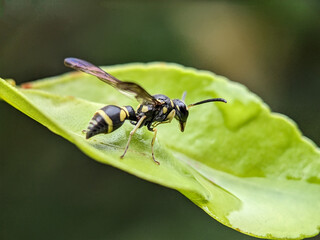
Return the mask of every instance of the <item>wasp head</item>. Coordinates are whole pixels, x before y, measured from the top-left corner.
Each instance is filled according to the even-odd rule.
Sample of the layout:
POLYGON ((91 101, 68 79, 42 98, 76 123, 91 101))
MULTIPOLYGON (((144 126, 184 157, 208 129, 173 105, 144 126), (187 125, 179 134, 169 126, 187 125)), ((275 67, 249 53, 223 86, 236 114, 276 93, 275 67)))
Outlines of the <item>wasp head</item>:
POLYGON ((191 107, 206 103, 211 102, 217 102, 215 101, 227 103, 227 102, 225 99, 221 98, 215 98, 207 99, 202 101, 187 105, 184 102, 184 100, 186 96, 186 92, 184 92, 182 98, 182 100, 178 99, 174 99, 173 102, 175 106, 175 112, 176 110, 175 118, 179 121, 180 125, 180 130, 183 132, 185 128, 186 123, 189 113, 189 111, 188 111, 191 107))
POLYGON ((179 99, 174 99, 173 102, 175 106, 175 112, 176 110, 175 119, 177 119, 179 121, 180 127, 181 132, 183 132, 185 128, 186 123, 189 113, 187 109, 187 107, 184 102, 179 99))

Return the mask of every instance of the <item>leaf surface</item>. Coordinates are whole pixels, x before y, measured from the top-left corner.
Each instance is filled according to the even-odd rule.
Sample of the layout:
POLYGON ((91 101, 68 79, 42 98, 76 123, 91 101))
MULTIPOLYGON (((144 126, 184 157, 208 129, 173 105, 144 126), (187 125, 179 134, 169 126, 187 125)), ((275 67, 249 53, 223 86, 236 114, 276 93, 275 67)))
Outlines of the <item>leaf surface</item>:
POLYGON ((95 111, 107 104, 114 104, 122 106, 131 105, 135 108, 138 104, 92 76, 81 73, 70 73, 25 84, 20 87, 14 87, 4 80, 0 80, 0 97, 19 110, 42 124, 52 131, 73 143, 83 152, 98 161, 118 168, 149 181, 178 190, 215 219, 228 226, 249 235, 265 238, 276 238, 297 239, 318 235, 320 225, 320 151, 311 141, 303 137, 293 122, 281 114, 271 113, 268 107, 255 95, 239 84, 234 83, 224 78, 205 71, 200 71, 173 64, 154 63, 150 64, 131 64, 103 68, 119 79, 134 81, 148 90, 150 94, 164 94, 172 98, 181 98, 183 92, 187 91, 186 103, 191 103, 213 97, 224 97, 229 103, 208 103, 190 109, 190 113, 184 134, 180 132, 177 123, 159 125, 155 149, 156 158, 161 164, 157 165, 152 161, 150 144, 153 134, 145 128, 139 129, 133 138, 127 154, 124 159, 120 160, 129 134, 133 127, 130 123, 126 123, 119 129, 111 134, 99 135, 87 140, 82 132, 87 126, 95 111))

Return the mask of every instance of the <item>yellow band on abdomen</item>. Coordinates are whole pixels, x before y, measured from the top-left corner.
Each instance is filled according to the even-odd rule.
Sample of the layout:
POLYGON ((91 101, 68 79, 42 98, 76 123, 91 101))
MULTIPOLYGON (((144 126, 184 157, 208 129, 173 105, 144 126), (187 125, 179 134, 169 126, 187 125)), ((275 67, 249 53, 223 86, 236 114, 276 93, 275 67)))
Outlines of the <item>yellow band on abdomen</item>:
POLYGON ((108 125, 108 133, 112 132, 113 130, 113 122, 109 116, 102 110, 98 110, 96 113, 100 115, 105 121, 108 125))

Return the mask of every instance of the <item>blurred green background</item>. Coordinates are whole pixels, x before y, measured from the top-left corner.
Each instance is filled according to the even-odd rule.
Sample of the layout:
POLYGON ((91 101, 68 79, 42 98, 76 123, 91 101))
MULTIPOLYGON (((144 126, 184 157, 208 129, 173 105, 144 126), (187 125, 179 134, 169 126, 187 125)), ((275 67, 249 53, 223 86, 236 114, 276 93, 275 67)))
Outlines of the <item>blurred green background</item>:
MULTIPOLYGON (((133 62, 166 61, 212 71, 246 85, 252 91, 258 94, 274 111, 283 113, 295 120, 304 134, 320 146, 320 93, 320 5, 318 1, 132 1, 72 0, 68 1, 36 0, 31 1, 1 0, 0 5, 0 77, 12 78, 21 83, 70 71, 63 66, 63 59, 70 56, 86 59, 98 65, 109 65, 133 62)), ((80 152, 76 147, 5 103, 0 101, 0 239, 195 239, 254 239, 226 227, 214 220, 178 192, 147 182, 108 166, 97 163, 80 152)))

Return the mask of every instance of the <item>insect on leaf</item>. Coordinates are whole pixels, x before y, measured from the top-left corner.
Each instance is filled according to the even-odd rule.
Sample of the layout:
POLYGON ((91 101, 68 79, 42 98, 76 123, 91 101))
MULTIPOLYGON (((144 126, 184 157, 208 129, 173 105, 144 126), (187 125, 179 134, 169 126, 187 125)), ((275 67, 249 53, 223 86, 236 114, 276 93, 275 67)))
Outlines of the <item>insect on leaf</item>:
POLYGON ((184 91, 188 92, 185 100, 186 104, 195 103, 207 98, 224 97, 229 104, 207 104, 192 108, 184 134, 180 132, 177 123, 165 124, 158 127, 158 133, 155 145, 155 153, 161 165, 155 165, 150 156, 150 144, 153 134, 144 128, 139 129, 133 138, 129 149, 125 158, 120 161, 119 157, 123 152, 129 134, 133 126, 127 123, 112 134, 99 135, 87 140, 82 132, 86 128, 95 111, 107 104, 128 105, 137 106, 136 101, 130 100, 111 87, 92 76, 82 73, 70 73, 29 83, 16 88, 3 80, 0 81, 0 97, 14 107, 47 127, 52 131, 70 141, 86 154, 95 160, 116 167, 141 178, 179 191, 212 217, 229 227, 246 234, 263 238, 274 238, 297 239, 314 236, 319 233, 320 219, 320 153, 318 148, 309 140, 301 135, 295 124, 289 119, 281 114, 271 113, 268 107, 255 95, 242 86, 208 72, 183 67, 173 64, 154 63, 150 64, 133 64, 102 68, 119 79, 136 82, 151 94, 164 94, 172 98, 180 98, 184 91))

